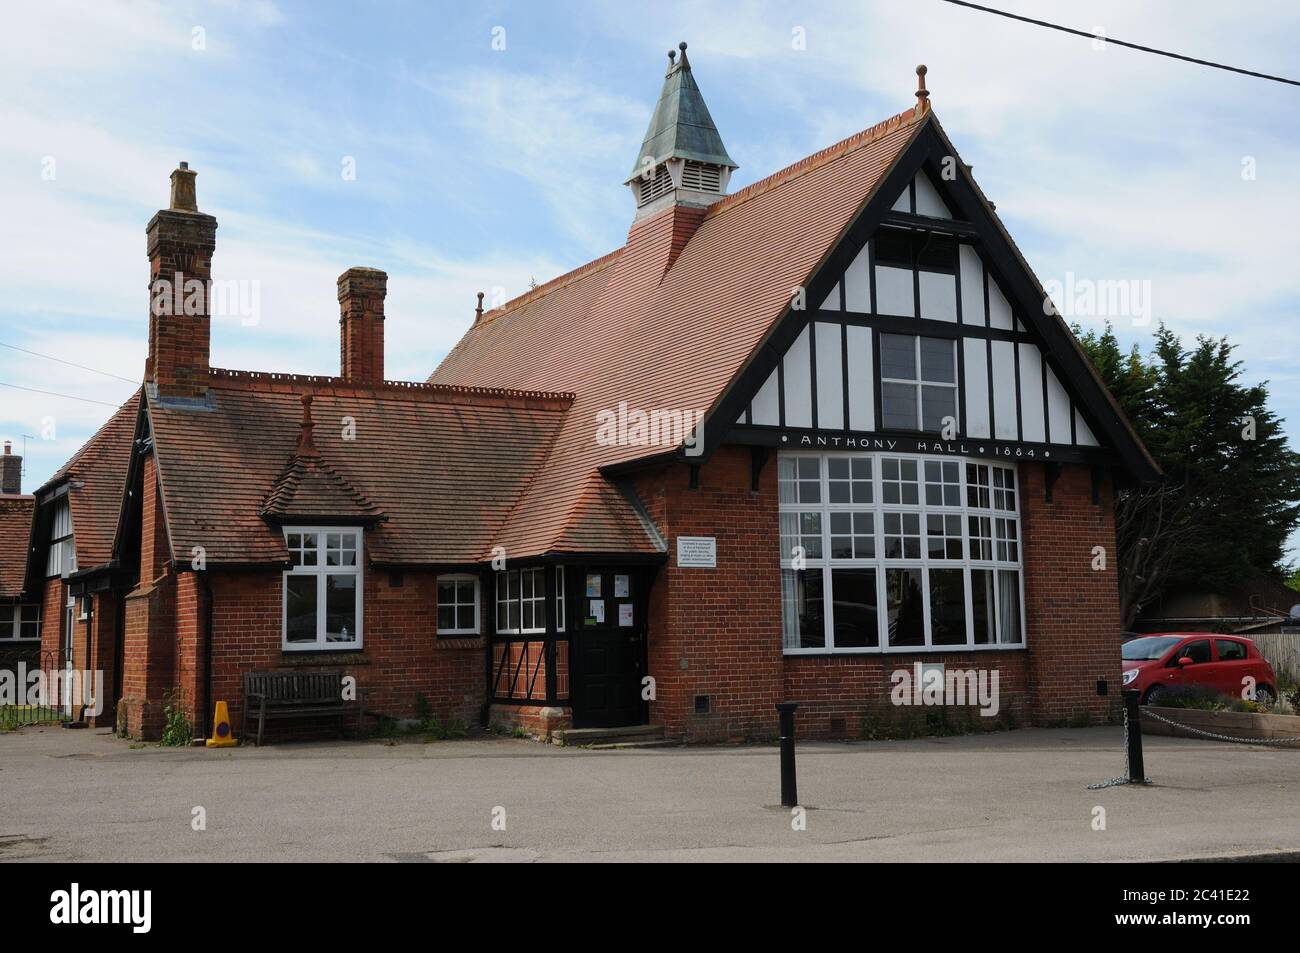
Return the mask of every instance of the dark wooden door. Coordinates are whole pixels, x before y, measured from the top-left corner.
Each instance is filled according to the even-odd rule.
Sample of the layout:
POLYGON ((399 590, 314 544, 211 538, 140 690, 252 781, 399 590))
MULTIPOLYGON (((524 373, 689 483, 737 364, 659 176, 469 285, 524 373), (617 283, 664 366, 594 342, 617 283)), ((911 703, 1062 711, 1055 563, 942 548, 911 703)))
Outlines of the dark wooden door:
POLYGON ((572 702, 575 727, 611 727, 645 724, 649 709, 641 697, 646 664, 645 621, 646 592, 643 578, 636 571, 589 568, 577 580, 576 604, 578 611, 572 636, 573 660, 572 702))

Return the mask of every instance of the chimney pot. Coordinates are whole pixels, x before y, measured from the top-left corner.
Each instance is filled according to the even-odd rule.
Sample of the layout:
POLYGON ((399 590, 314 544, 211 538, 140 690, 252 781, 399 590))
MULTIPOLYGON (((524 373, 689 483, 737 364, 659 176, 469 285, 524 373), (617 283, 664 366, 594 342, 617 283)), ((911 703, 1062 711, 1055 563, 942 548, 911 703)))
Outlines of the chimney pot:
POLYGON ((14 495, 21 493, 22 461, 22 455, 12 454, 12 445, 10 441, 5 441, 3 453, 0 457, 0 495, 14 495))
POLYGON ((171 206, 156 213, 147 226, 147 254, 150 260, 149 350, 146 365, 146 380, 155 385, 160 395, 201 398, 207 391, 210 351, 211 264, 215 248, 217 219, 198 211, 194 183, 196 173, 184 162, 171 173, 171 206))
POLYGON ((340 376, 349 381, 362 384, 381 383, 384 379, 384 326, 387 277, 385 272, 373 268, 355 267, 347 270, 338 278, 337 288, 340 305, 340 376))

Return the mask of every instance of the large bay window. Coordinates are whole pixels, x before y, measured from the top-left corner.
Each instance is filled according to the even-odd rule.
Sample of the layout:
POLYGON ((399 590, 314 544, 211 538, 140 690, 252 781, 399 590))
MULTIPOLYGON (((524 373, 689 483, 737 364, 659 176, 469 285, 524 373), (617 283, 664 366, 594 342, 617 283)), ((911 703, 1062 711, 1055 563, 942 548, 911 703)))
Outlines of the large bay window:
POLYGON ((283 574, 283 646, 284 650, 349 649, 360 648, 362 644, 362 581, 361 570, 362 530, 333 527, 290 527, 283 530, 292 565, 283 574))
POLYGON ((544 633, 546 629, 544 568, 537 567, 519 570, 500 571, 496 575, 496 632, 504 634, 544 633))
POLYGON ((862 454, 783 453, 779 459, 780 532, 784 647, 787 653, 1022 647, 1023 643, 1021 564, 1015 469, 997 464, 956 458, 862 454))

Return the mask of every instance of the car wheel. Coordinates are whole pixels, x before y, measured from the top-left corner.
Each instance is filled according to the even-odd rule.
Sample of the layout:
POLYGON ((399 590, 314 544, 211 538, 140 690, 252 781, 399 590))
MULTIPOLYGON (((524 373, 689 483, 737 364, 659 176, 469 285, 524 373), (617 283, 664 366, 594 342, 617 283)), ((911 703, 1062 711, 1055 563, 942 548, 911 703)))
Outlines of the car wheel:
POLYGON ((1276 701, 1276 696, 1272 689, 1267 686, 1261 685, 1256 687, 1255 692, 1255 701, 1264 708, 1271 708, 1276 701))
POLYGON ((1161 686, 1157 685, 1149 689, 1144 699, 1144 704, 1151 705, 1158 705, 1160 697, 1165 693, 1165 689, 1161 686))

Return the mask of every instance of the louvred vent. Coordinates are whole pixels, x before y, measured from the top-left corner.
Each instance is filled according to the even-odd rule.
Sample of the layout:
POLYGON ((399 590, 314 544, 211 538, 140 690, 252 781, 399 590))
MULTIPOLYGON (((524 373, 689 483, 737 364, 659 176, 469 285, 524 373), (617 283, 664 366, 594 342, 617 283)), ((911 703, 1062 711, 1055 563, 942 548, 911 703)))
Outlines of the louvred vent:
POLYGON ((721 192, 721 168, 716 165, 712 165, 692 160, 687 160, 683 170, 682 188, 699 191, 721 192))
POLYGON ((655 175, 651 178, 639 178, 639 205, 644 205, 673 189, 671 177, 666 166, 661 164, 656 170, 655 175))

